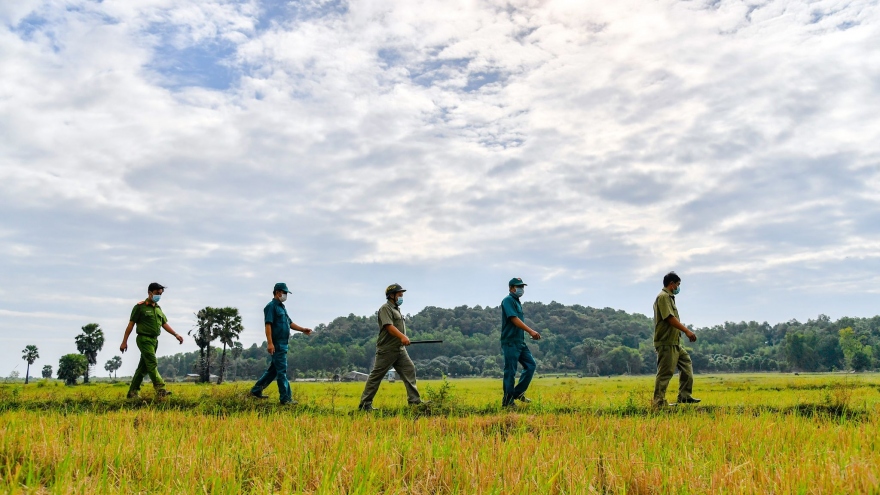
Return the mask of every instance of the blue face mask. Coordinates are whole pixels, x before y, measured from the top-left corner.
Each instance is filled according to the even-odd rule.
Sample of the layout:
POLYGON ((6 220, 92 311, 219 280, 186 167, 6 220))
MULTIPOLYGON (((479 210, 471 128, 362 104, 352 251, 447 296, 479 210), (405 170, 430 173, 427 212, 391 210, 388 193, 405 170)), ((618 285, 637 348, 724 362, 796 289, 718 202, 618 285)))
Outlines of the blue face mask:
POLYGON ((396 304, 399 306, 403 304, 403 297, 401 297, 397 299, 396 304))
POLYGON ((673 295, 677 295, 679 294, 681 289, 680 287, 681 286, 677 287, 672 291, 673 295))
POLYGON ((158 303, 161 297, 161 295, 159 294, 155 294, 151 296, 151 297, 154 303, 158 303))
POLYGON ((522 287, 517 287, 514 293, 518 298, 523 296, 524 294, 524 288, 522 287))

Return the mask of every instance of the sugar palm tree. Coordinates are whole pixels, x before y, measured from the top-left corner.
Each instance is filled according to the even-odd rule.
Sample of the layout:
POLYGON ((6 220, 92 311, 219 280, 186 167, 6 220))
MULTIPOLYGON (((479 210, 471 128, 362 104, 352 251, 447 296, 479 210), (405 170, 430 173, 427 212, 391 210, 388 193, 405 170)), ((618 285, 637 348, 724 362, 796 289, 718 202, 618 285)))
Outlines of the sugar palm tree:
POLYGON ((22 359, 27 362, 27 368, 25 380, 25 384, 28 384, 29 378, 29 368, 39 357, 38 348, 34 345, 27 345, 22 351, 22 359))
POLYGON ((83 333, 75 337, 76 346, 78 351, 86 357, 88 365, 84 374, 84 383, 89 383, 89 373, 88 366, 94 366, 97 362, 97 355, 104 345, 104 335, 98 324, 91 323, 82 327, 83 333))

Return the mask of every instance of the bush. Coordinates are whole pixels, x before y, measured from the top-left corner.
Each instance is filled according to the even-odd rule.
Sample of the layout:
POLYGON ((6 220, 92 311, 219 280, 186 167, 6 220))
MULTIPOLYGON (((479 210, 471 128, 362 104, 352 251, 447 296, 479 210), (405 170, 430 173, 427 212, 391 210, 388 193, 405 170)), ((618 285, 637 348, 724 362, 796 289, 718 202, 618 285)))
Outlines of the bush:
POLYGON ((62 356, 59 362, 59 368, 57 374, 59 379, 63 379, 66 385, 75 385, 78 377, 84 375, 88 367, 88 362, 86 357, 80 354, 69 354, 62 356))

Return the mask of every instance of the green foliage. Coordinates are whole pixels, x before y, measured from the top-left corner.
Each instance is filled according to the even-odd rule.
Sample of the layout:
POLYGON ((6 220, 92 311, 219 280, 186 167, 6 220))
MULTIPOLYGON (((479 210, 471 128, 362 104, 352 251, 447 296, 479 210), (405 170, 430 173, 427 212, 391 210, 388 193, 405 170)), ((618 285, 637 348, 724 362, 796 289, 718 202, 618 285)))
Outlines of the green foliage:
POLYGON ((75 337, 75 341, 77 349, 87 360, 86 370, 82 373, 84 377, 84 383, 89 383, 89 366, 94 366, 97 362, 97 356, 104 344, 104 334, 97 323, 91 323, 81 327, 83 333, 75 337))
MULTIPOLYGON (((836 322, 821 314, 817 319, 803 323, 793 320, 775 325, 755 322, 727 322, 722 325, 694 329, 700 339, 695 343, 686 343, 697 372, 800 371, 825 371, 844 368, 873 369, 877 364, 872 349, 880 344, 880 317, 865 319, 843 318, 836 322), (838 331, 851 326, 860 339, 861 351, 852 355, 852 362, 845 359, 838 331)), ((587 376, 624 374, 653 374, 656 369, 656 356, 653 345, 653 322, 646 316, 607 308, 601 309, 555 303, 525 302, 526 324, 542 332, 543 340, 529 343, 538 364, 538 373, 577 373, 587 376)), ((498 307, 461 306, 451 309, 428 307, 414 315, 405 316, 410 336, 417 339, 443 339, 444 344, 409 347, 408 351, 416 365, 419 377, 438 378, 444 375, 500 377, 503 366, 499 345, 501 316, 498 307)), ((358 316, 351 314, 317 326, 312 336, 292 335, 289 357, 290 376, 300 377, 329 376, 354 370, 370 372, 378 329, 375 316, 358 316)), ((264 343, 234 351, 228 367, 237 379, 256 379, 266 366, 268 355, 264 343)), ((199 360, 207 356, 206 366, 217 367, 222 359, 213 358, 215 348, 206 345, 200 353, 179 354, 160 359, 160 372, 165 376, 179 376, 199 370, 199 360)))
POLYGON ((45 365, 42 369, 42 373, 41 373, 43 378, 47 379, 51 378, 53 369, 51 365, 45 365))
POLYGON ((69 354, 62 356, 59 362, 58 377, 59 379, 63 379, 67 385, 75 385, 78 377, 85 374, 88 368, 88 361, 86 357, 80 354, 69 354))
POLYGON ((27 366, 25 376, 25 384, 28 384, 29 380, 29 368, 39 357, 38 348, 34 345, 27 345, 22 351, 22 359, 27 362, 27 366))
POLYGON ((122 364, 121 356, 115 356, 106 362, 104 368, 111 376, 115 374, 116 370, 120 368, 122 364))

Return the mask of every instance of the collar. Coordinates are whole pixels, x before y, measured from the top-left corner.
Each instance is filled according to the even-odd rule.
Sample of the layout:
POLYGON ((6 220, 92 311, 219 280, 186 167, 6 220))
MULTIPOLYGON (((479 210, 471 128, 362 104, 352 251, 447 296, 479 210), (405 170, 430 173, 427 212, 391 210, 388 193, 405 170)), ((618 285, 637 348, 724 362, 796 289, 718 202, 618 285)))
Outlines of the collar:
POLYGON ((388 305, 399 311, 399 306, 396 302, 389 298, 386 299, 388 305))
POLYGON ((675 298, 675 294, 674 294, 669 290, 665 287, 661 290, 666 293, 674 300, 675 298))
POLYGON ((508 295, 509 295, 516 300, 518 301, 521 299, 513 292, 509 292, 508 295))

